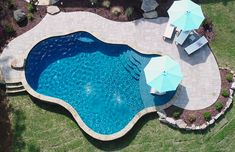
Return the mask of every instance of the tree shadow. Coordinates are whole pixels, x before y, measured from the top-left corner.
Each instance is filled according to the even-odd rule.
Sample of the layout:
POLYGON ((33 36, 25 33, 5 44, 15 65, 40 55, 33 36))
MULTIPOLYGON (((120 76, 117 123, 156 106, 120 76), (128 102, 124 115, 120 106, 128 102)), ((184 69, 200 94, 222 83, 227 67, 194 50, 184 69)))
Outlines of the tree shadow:
POLYGON ((6 152, 10 151, 10 150, 12 143, 12 134, 11 123, 9 117, 9 111, 10 107, 8 102, 7 101, 5 92, 4 88, 2 89, 1 87, 0 92, 0 151, 6 152))
POLYGON ((13 128, 13 137, 12 150, 15 151, 21 151, 25 149, 26 144, 23 138, 23 134, 26 129, 25 122, 26 116, 24 112, 24 111, 17 109, 18 110, 14 109, 11 109, 11 112, 14 113, 14 119, 15 125, 14 123, 12 130, 13 128))

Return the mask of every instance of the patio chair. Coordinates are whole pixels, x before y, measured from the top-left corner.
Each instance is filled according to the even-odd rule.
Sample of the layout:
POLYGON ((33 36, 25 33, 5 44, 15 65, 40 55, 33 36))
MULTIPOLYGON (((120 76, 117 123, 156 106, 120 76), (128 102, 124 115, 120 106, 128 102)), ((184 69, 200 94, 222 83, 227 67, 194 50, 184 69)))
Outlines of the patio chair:
POLYGON ((164 41, 166 38, 171 39, 175 29, 175 27, 173 26, 168 22, 164 33, 163 36, 164 41))
POLYGON ((176 45, 179 45, 177 44, 182 45, 183 44, 191 32, 192 31, 181 31, 179 35, 177 37, 175 41, 176 45))
POLYGON ((198 50, 203 46, 208 43, 208 40, 203 36, 195 42, 185 48, 185 50, 187 53, 189 55, 198 50))

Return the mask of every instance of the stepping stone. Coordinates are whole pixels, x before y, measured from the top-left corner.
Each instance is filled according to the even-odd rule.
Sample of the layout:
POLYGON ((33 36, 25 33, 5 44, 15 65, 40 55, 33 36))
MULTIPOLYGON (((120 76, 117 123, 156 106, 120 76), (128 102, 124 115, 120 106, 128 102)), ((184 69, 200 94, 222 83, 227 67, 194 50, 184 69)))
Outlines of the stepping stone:
POLYGON ((151 19, 159 17, 158 16, 158 15, 157 11, 150 11, 152 12, 147 12, 143 14, 143 17, 146 19, 151 19))
POLYGON ((157 6, 158 8, 159 4, 155 1, 157 0, 143 0, 141 7, 141 9, 145 12, 147 12, 152 11, 156 9, 157 6))
POLYGON ((47 13, 53 15, 54 15, 60 12, 60 9, 56 6, 48 6, 47 9, 47 13))

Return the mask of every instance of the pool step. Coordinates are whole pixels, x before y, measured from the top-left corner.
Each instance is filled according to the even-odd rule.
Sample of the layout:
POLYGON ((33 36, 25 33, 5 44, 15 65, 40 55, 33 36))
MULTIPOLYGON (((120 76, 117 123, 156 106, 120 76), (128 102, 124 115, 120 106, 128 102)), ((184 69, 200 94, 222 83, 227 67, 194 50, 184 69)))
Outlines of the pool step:
POLYGON ((141 72, 139 68, 135 66, 133 66, 129 61, 127 64, 132 70, 132 71, 138 75, 140 75, 141 72))
POLYGON ((124 66, 127 71, 131 74, 131 76, 137 80, 139 80, 140 75, 133 71, 133 69, 129 68, 131 67, 127 65, 125 66, 124 66))
POLYGON ((21 82, 15 82, 13 83, 6 83, 6 93, 9 94, 17 93, 26 91, 21 82))
POLYGON ((120 59, 122 63, 122 64, 127 71, 131 74, 131 76, 137 80, 139 80, 140 74, 140 70, 137 66, 135 62, 132 63, 130 60, 130 54, 127 52, 123 52, 125 53, 121 54, 120 59))

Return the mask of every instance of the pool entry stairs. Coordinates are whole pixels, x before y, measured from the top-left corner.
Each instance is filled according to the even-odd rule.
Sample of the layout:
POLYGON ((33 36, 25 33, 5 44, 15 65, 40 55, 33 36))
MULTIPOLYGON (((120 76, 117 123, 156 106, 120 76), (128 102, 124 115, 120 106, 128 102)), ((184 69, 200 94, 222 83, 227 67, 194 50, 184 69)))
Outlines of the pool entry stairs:
POLYGON ((139 80, 142 67, 141 63, 134 57, 132 51, 126 51, 128 52, 123 52, 121 55, 120 61, 121 59, 122 63, 122 64, 125 68, 131 75, 131 76, 137 80, 139 80))
POLYGON ((25 91, 25 89, 22 84, 21 82, 6 82, 6 92, 7 94, 11 94, 23 92, 25 91))

